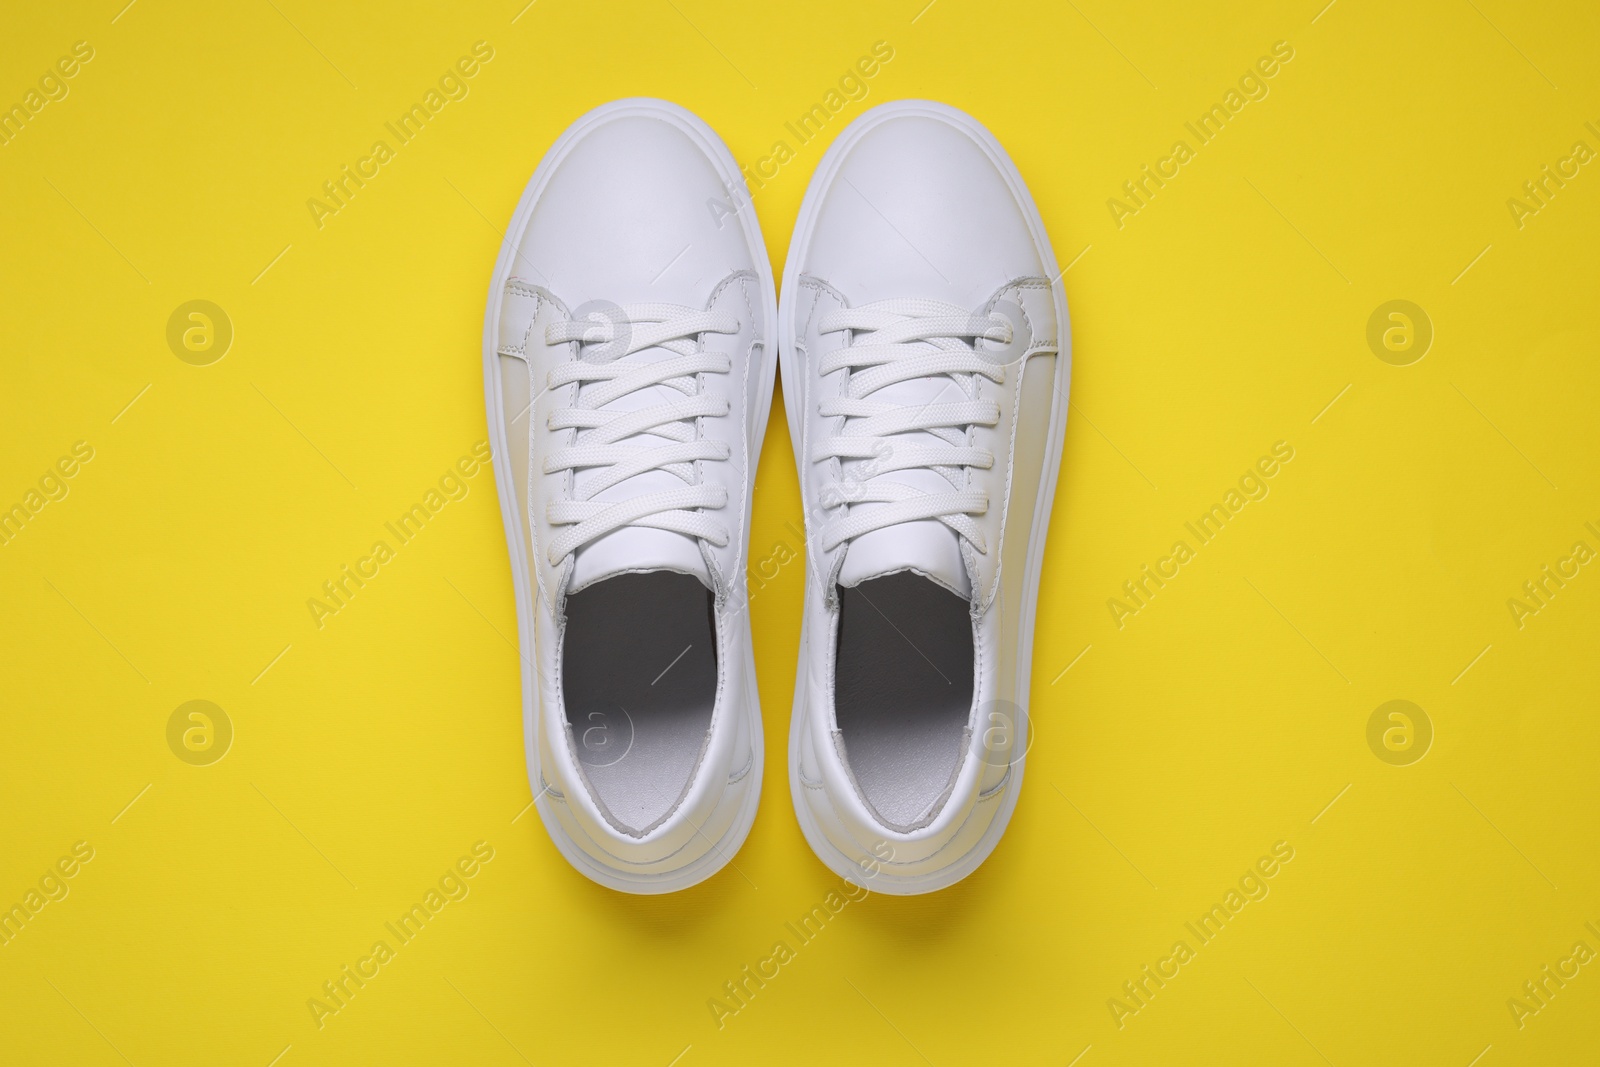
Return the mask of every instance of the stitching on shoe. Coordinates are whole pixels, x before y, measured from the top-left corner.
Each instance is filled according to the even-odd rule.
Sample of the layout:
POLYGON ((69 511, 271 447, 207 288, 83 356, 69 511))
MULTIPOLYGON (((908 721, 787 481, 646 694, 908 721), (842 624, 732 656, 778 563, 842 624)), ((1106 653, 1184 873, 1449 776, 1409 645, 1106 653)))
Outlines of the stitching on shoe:
MULTIPOLYGON (((823 592, 825 603, 833 607, 835 599, 831 591, 844 560, 844 553, 836 549, 831 553, 813 550, 809 535, 807 541, 807 566, 811 569, 823 592), (822 570, 822 558, 830 555, 835 558, 826 576, 822 570)), ((815 294, 799 336, 804 337, 810 330, 824 297, 831 297, 841 309, 850 307, 850 302, 840 291, 818 276, 804 274, 800 280, 800 288, 810 290, 815 294)), ((801 457, 809 456, 812 433, 809 409, 810 385, 807 375, 802 375, 800 402, 801 406, 801 457)), ((802 498, 805 499, 805 489, 812 477, 809 469, 801 474, 802 498)), ((813 508, 807 507, 808 523, 813 508)), ((832 465, 835 469, 840 461, 832 460, 832 465)), ((797 346, 803 350, 804 346, 797 341, 797 346)))
MULTIPOLYGON (((576 766, 580 782, 603 819, 612 829, 627 837, 642 839, 668 823, 680 810, 702 771, 713 733, 731 711, 725 705, 724 697, 728 688, 728 655, 722 646, 729 635, 724 626, 726 620, 722 612, 717 612, 717 619, 719 653, 717 657, 718 680, 712 721, 709 725, 701 742, 699 755, 684 787, 667 812, 648 826, 637 830, 621 823, 594 787, 581 760, 577 759, 571 725, 566 719, 563 682, 561 675, 564 658, 564 645, 566 626, 563 595, 562 603, 552 605, 552 614, 555 624, 557 643, 552 682, 555 693, 561 704, 560 708, 562 733, 567 744, 568 752, 576 766)), ((707 309, 712 306, 725 288, 737 281, 743 283, 758 278, 752 271, 733 271, 717 285, 707 303, 707 309)), ((530 454, 529 479, 529 506, 531 514, 533 495, 533 481, 536 475, 535 465, 530 454)), ((525 285, 518 284, 518 295, 531 296, 537 301, 541 299, 540 294, 529 290, 525 285)), ((753 757, 730 783, 737 781, 747 774, 753 764, 753 757)), ((747 478, 740 482, 741 515, 746 491, 744 484, 747 478)), ((741 283, 740 291, 749 307, 749 289, 741 283)), ((526 337, 531 335, 538 313, 536 308, 534 319, 530 321, 526 337)), ((564 493, 571 494, 571 476, 569 472, 564 493)), ((563 571, 571 572, 571 558, 563 566, 563 571)), ((748 471, 748 445, 743 445, 744 453, 748 471)), ((551 296, 548 301, 554 306, 562 306, 551 296)), ((674 854, 691 843, 687 840, 674 854)), ((563 576, 557 575, 558 587, 562 582, 563 576)), ((533 429, 530 424, 530 450, 533 429)), ((507 289, 511 290, 514 283, 508 282, 507 289)), ((530 420, 534 418, 530 402, 530 420)), ((755 311, 751 307, 752 325, 755 311)), ((550 390, 546 387, 538 396, 550 390)), ((540 585, 543 594, 542 571, 540 585)), ((539 548, 535 534, 535 547, 539 548)))
POLYGON ((976 799, 978 803, 983 803, 999 794, 1010 780, 1012 772, 1013 765, 1008 764, 1006 771, 999 782, 988 790, 980 793, 976 799))
POLYGON ((533 300, 533 307, 528 327, 524 332, 522 343, 518 345, 502 344, 497 348, 497 355, 513 356, 527 360, 527 350, 533 322, 538 318, 542 306, 545 301, 539 290, 515 279, 508 279, 505 289, 505 297, 519 297, 533 300))
MULTIPOLYGON (((539 398, 549 391, 547 386, 535 381, 533 361, 527 353, 537 323, 547 307, 566 314, 566 305, 547 289, 513 277, 506 281, 505 293, 534 300, 534 307, 519 350, 507 353, 504 348, 516 346, 502 346, 496 353, 521 357, 529 368, 528 426, 528 475, 524 490, 527 501, 524 520, 528 527, 532 556, 529 561, 529 567, 540 601, 550 605, 558 615, 565 596, 552 597, 546 581, 546 570, 549 566, 542 553, 543 545, 539 520, 534 510, 537 479, 543 476, 533 457, 534 442, 538 432, 535 412, 539 398)), ((560 592, 561 573, 553 575, 560 592)))
POLYGON ((753 751, 749 753, 749 757, 741 768, 727 778, 727 783, 731 785, 735 784, 744 779, 750 772, 754 765, 754 755, 753 751))
MULTIPOLYGON (((1014 488, 1016 449, 1020 428, 1020 401, 1027 368, 1027 355, 1053 348, 1059 355, 1059 344, 1052 339, 1047 346, 1032 345, 1019 362, 1016 380, 1011 390, 1011 423, 1008 441, 1005 488, 1003 494, 993 550, 995 559, 993 580, 983 596, 982 610, 986 612, 997 595, 1002 580, 1004 547, 1011 500, 1014 488)), ((1017 303, 1031 335, 1038 334, 1020 297, 1023 289, 1048 290, 1053 288, 1047 280, 1036 277, 1017 278, 997 291, 986 305, 992 307, 995 302, 1007 294, 1014 293, 1019 297, 1017 303)))
MULTIPOLYGON (((757 317, 749 292, 749 283, 759 280, 753 271, 740 270, 731 273, 716 287, 707 303, 708 309, 714 305, 724 289, 736 280, 750 316, 753 340, 747 352, 744 371, 746 387, 742 395, 747 400, 753 364, 751 356, 757 343, 764 343, 763 333, 755 328, 757 317)), ((742 462, 739 486, 739 508, 737 514, 742 518, 746 515, 752 458, 747 433, 740 433, 740 445, 742 462)), ((736 584, 744 566, 747 549, 747 538, 743 538, 733 557, 730 577, 723 577, 724 584, 736 584)), ((748 404, 742 400, 744 418, 748 420, 755 418, 748 404)), ((702 461, 695 461, 698 473, 702 461)))

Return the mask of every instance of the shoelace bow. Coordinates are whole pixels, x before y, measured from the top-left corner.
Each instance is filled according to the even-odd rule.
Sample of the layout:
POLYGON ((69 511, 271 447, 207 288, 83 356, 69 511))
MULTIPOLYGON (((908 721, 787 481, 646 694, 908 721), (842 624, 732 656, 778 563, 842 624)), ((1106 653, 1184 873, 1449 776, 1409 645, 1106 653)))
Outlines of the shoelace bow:
POLYGON ((627 305, 608 314, 551 322, 546 329, 546 342, 601 346, 549 372, 548 388, 579 385, 577 404, 555 410, 546 424, 552 430, 579 430, 570 444, 552 451, 543 462, 544 473, 607 467, 574 492, 573 499, 548 502, 547 519, 553 526, 566 527, 549 542, 548 557, 553 567, 585 544, 628 525, 675 532, 723 547, 730 540, 728 526, 694 509, 720 509, 728 503, 726 487, 698 481, 697 461, 728 459, 731 449, 724 443, 698 437, 697 418, 725 416, 730 409, 727 397, 702 390, 701 374, 728 374, 732 363, 727 355, 702 350, 697 339, 703 333, 737 333, 741 323, 732 315, 663 303, 627 305), (653 470, 667 471, 685 482, 681 487, 639 494, 621 501, 596 501, 591 498, 630 478, 653 470), (608 406, 635 392, 660 385, 684 394, 664 402, 632 410, 606 410, 608 406), (626 357, 651 348, 672 352, 673 357, 651 362, 628 361, 626 357), (672 442, 628 440, 646 434, 672 442))
POLYGON ((1002 315, 975 316, 961 307, 930 300, 888 300, 824 314, 818 325, 822 333, 852 330, 851 343, 822 357, 817 371, 823 376, 844 369, 849 375, 843 395, 819 401, 822 418, 845 417, 841 428, 820 445, 817 461, 840 460, 841 504, 875 503, 885 506, 862 510, 849 509, 820 531, 824 552, 866 533, 907 522, 936 518, 983 554, 986 542, 972 516, 987 512, 988 493, 964 488, 967 468, 991 469, 994 453, 969 445, 970 427, 997 425, 1000 415, 998 404, 978 398, 977 377, 1002 382, 1005 368, 974 348, 977 339, 1009 344, 1013 327, 1002 315), (960 389, 961 400, 909 406, 871 399, 873 393, 900 382, 945 376, 960 389), (952 485, 950 492, 931 492, 877 477, 895 470, 933 469, 952 485), (892 436, 922 431, 943 443, 909 444, 887 440, 892 436))

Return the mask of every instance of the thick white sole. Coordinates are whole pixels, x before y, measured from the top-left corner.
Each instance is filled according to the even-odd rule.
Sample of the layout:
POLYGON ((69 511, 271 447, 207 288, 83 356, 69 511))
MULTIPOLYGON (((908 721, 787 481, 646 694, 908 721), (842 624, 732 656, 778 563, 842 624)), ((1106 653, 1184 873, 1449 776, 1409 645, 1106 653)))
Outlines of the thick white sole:
MULTIPOLYGON (((522 693, 525 754, 533 799, 549 837, 566 861, 588 878, 611 889, 632 894, 659 894, 682 890, 707 879, 727 864, 743 843, 756 817, 764 762, 764 745, 747 611, 744 618, 751 737, 754 761, 747 793, 732 824, 707 853, 683 867, 663 873, 629 871, 627 861, 618 858, 616 868, 600 862, 572 839, 551 806, 558 803, 542 785, 537 742, 538 684, 535 676, 534 629, 534 595, 511 471, 503 409, 498 336, 500 302, 533 207, 555 169, 579 137, 595 125, 624 113, 647 114, 672 122, 696 139, 716 167, 727 189, 743 188, 743 178, 730 152, 710 127, 689 111, 668 102, 645 98, 617 100, 587 113, 566 130, 543 157, 518 202, 499 253, 490 284, 484 330, 484 373, 487 416, 495 479, 511 563, 517 615, 522 693)), ((751 465, 746 477, 752 485, 770 408, 777 363, 776 345, 771 333, 778 318, 770 263, 754 212, 745 202, 737 215, 764 286, 764 310, 768 327, 755 406, 752 412, 751 465)))
MULTIPOLYGON (((782 277, 778 346, 784 381, 785 412, 799 470, 804 477, 805 459, 799 454, 802 436, 795 383, 802 380, 792 344, 794 333, 794 296, 798 289, 799 270, 820 204, 845 154, 863 134, 884 120, 907 115, 921 115, 947 121, 970 133, 987 151, 1023 208, 1041 260, 1052 279, 1061 348, 1056 358, 1054 398, 1037 503, 1031 523, 1023 584, 1024 596, 1018 634, 1016 694, 1020 710, 1017 734, 1026 748, 1033 639, 1040 574, 1066 424, 1071 361, 1070 326, 1063 282, 1043 223, 1026 184, 1000 144, 986 128, 961 111, 936 102, 909 100, 883 104, 864 113, 829 147, 812 178, 797 219, 782 277)), ((868 876, 859 862, 836 847, 816 823, 809 810, 799 772, 803 715, 801 683, 805 680, 809 636, 803 629, 789 744, 789 774, 793 806, 804 835, 818 857, 833 873, 874 891, 892 895, 915 895, 937 891, 959 882, 982 864, 995 849, 1009 822, 1020 795, 1026 751, 1011 767, 994 819, 972 849, 940 870, 915 876, 894 875, 892 865, 873 860, 876 873, 868 876)))

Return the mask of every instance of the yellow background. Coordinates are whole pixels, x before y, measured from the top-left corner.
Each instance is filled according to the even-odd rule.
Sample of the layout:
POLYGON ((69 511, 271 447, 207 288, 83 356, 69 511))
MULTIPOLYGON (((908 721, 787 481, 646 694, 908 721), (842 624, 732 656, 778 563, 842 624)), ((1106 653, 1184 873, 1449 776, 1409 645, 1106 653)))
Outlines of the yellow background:
MULTIPOLYGON (((96 55, 0 154, 0 505, 10 507, 79 439, 96 454, 0 553, 0 905, 17 901, 80 839, 96 854, 0 954, 0 1059, 9 1064, 679 1063, 1422 1064, 1452 1067, 1593 1062, 1600 1037, 1600 965, 1590 963, 1520 1029, 1505 1003, 1600 924, 1597 680, 1600 566, 1590 563, 1520 629, 1506 602, 1600 523, 1596 293, 1600 175, 1590 163, 1519 229, 1506 203, 1600 124, 1593 6, 1480 1, 1183 4, 823 3, 787 8, 705 0, 379 5, 104 3, 14 9, 0 38, 0 103, 10 105, 79 39, 96 55), (871 103, 931 96, 987 122, 1029 180, 1063 266, 1074 325, 1073 403, 1041 592, 1027 786, 1005 841, 974 877, 936 896, 852 903, 719 1030, 706 1003, 839 884, 807 850, 790 809, 785 760, 803 567, 791 562, 752 601, 768 747, 764 804, 735 867, 670 898, 623 897, 588 883, 557 856, 527 804, 509 567, 491 475, 484 473, 319 631, 305 605, 484 435, 479 328, 500 230, 541 154, 573 118, 620 95, 661 95, 697 111, 750 163, 881 39, 895 58, 755 199, 775 265, 824 144, 871 103), (496 850, 470 887, 319 1030, 306 1004, 478 840, 496 850), (1106 603, 1280 439, 1295 459, 1121 630, 1106 603), (320 231, 305 204, 480 39, 495 58, 320 231), (1106 1002, 1159 958, 1278 840, 1296 850, 1269 887, 1119 1030, 1106 1002), (1281 40, 1295 58, 1120 230, 1106 204, 1281 40), (166 346, 168 315, 193 298, 224 307, 236 336, 221 362, 191 367, 166 346), (220 763, 191 767, 167 748, 168 716, 194 698, 222 706, 236 733, 220 763), (1425 308, 1436 336, 1421 362, 1392 367, 1367 347, 1368 316, 1394 298, 1425 308), (1387 765, 1366 744, 1368 717, 1393 698, 1424 708, 1436 736, 1420 763, 1387 765)), ((772 420, 758 475, 752 559, 797 541, 797 485, 781 414, 772 420)))

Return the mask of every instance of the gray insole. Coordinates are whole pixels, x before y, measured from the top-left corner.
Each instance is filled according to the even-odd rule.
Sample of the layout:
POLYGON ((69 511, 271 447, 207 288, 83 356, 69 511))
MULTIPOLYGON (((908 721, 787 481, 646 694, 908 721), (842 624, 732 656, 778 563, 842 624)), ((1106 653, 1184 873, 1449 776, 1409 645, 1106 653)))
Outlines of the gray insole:
POLYGON ((650 829, 672 810, 689 784, 706 742, 718 685, 712 593, 695 577, 661 570, 606 578, 566 598, 562 669, 564 703, 575 750, 597 798, 619 824, 638 834, 650 829))
POLYGON ((916 573, 902 572, 860 582, 855 588, 841 588, 835 686, 835 712, 848 763, 866 801, 890 827, 913 827, 934 815, 961 759, 972 704, 974 663, 973 628, 968 601, 916 573))

